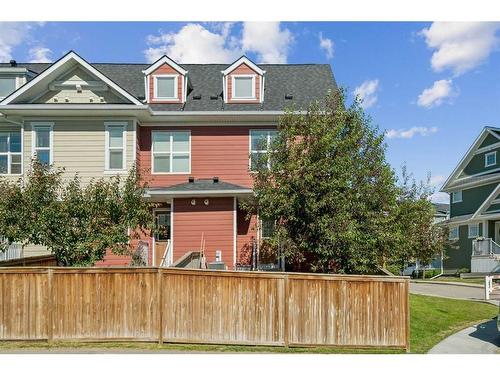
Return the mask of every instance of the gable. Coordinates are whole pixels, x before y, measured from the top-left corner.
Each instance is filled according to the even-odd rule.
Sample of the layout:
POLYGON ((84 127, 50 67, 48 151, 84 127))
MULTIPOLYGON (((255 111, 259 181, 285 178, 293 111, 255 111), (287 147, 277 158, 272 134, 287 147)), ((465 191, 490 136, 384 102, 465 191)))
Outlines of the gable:
POLYGON ((75 53, 71 51, 46 69, 37 76, 1 101, 1 105, 16 104, 47 103, 47 100, 52 100, 51 104, 63 103, 67 104, 71 104, 71 98, 67 95, 63 101, 54 102, 54 97, 58 95, 61 91, 69 95, 71 90, 75 103, 99 104, 108 100, 108 103, 119 104, 130 104, 141 105, 142 103, 135 97, 122 88, 75 53), (96 91, 101 91, 106 94, 97 103, 90 100, 90 95, 95 95, 96 91))
POLYGON ((180 103, 184 102, 187 88, 186 81, 186 77, 172 66, 165 62, 152 71, 146 76, 147 86, 147 101, 150 103, 180 103), (158 97, 157 84, 158 80, 164 77, 170 77, 175 80, 175 84, 174 88, 176 97, 171 99, 166 99, 158 97))
POLYGON ((484 140, 480 145, 479 148, 480 148, 492 145, 492 144, 500 142, 500 139, 490 133, 491 134, 488 134, 484 140))
POLYGON ((500 147, 497 148, 491 149, 484 152, 479 153, 474 155, 469 162, 465 167, 459 177, 460 178, 467 177, 475 175, 479 173, 486 174, 490 171, 495 173, 499 167, 500 155, 500 147), (493 165, 486 167, 485 164, 485 155, 491 152, 497 152, 497 163, 493 165))

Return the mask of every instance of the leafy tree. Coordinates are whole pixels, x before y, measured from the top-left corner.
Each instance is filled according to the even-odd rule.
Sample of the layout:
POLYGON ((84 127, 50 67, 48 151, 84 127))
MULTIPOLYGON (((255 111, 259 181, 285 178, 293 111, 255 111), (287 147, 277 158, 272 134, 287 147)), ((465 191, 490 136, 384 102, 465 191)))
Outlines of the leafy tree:
POLYGON ((394 213, 397 208, 397 191, 394 174, 385 159, 385 147, 382 136, 364 113, 358 101, 347 107, 345 103, 343 92, 337 92, 328 96, 323 103, 313 104, 305 115, 289 110, 279 121, 278 132, 267 153, 255 161, 258 171, 254 176, 255 199, 241 204, 249 212, 258 209, 260 216, 276 219, 276 229, 270 241, 283 249, 288 269, 321 272, 373 272, 391 252, 396 236, 393 220, 394 213))
POLYGON ((437 256, 440 256, 448 242, 447 237, 447 231, 446 227, 434 224, 434 218, 435 210, 430 200, 433 190, 429 185, 430 176, 425 183, 424 181, 417 182, 407 170, 406 166, 403 166, 401 176, 399 180, 398 209, 396 213, 394 221, 398 229, 397 244, 391 256, 391 261, 397 265, 401 271, 408 262, 418 260, 423 264, 427 264, 437 256))
POLYGON ((25 187, 5 181, 1 183, 8 193, 0 196, 0 232, 11 242, 31 243, 46 246, 56 257, 59 263, 66 266, 90 266, 102 259, 108 249, 117 254, 130 254, 129 240, 152 227, 152 205, 144 199, 144 186, 140 184, 135 169, 131 170, 124 181, 118 176, 107 179, 93 180, 84 186, 77 175, 67 183, 62 177, 63 170, 44 166, 34 160, 25 187))

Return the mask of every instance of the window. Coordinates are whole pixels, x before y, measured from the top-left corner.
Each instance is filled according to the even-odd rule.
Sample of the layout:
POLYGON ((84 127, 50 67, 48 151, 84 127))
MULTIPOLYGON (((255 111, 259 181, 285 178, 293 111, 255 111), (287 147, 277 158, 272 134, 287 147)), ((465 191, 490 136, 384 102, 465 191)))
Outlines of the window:
POLYGON ((21 166, 22 155, 21 150, 21 132, 19 131, 17 132, 0 132, 0 174, 21 174, 22 169, 21 166))
POLYGON ((452 192, 452 203, 455 203, 462 202, 462 191, 455 191, 457 192, 452 192))
POLYGON ((53 163, 52 154, 52 136, 53 124, 33 124, 32 148, 32 152, 33 156, 37 158, 40 163, 44 165, 49 165, 53 163))
POLYGON ((449 231, 449 240, 457 240, 459 237, 459 227, 451 227, 449 231))
POLYGON ((475 238, 479 236, 479 224, 475 223, 477 224, 469 224, 468 227, 468 238, 475 238))
POLYGON ((105 169, 113 171, 114 170, 125 170, 126 144, 126 124, 113 124, 109 123, 104 126, 106 126, 106 154, 105 169))
POLYGON ((274 232, 275 228, 275 221, 271 219, 263 218, 261 221, 261 237, 262 239, 266 239, 271 238, 274 232))
POLYGON ((487 167, 491 166, 496 165, 496 151, 494 152, 490 152, 485 154, 485 167, 487 167))
POLYGON ((16 90, 16 77, 0 77, 0 98, 2 98, 7 96, 16 90))
POLYGON ((190 131, 177 131, 173 132, 165 131, 152 131, 152 169, 153 173, 190 173, 190 131))
POLYGON ((232 76, 232 99, 255 99, 255 76, 232 76))
MULTIPOLYGON (((262 160, 267 154, 269 148, 272 142, 276 136, 277 132, 276 130, 250 130, 250 170, 255 171, 262 164, 262 160)), ((270 159, 267 162, 267 167, 270 168, 270 159)))
POLYGON ((177 99, 178 97, 177 92, 178 94, 178 86, 177 88, 178 80, 178 76, 155 76, 155 99, 177 99))

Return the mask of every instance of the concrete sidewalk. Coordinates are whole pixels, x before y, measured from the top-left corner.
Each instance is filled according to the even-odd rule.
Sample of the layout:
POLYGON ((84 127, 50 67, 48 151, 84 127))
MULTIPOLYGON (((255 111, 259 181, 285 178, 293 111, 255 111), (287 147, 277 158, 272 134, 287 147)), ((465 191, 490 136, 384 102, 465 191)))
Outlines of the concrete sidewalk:
POLYGON ((496 327, 496 320, 490 320, 488 322, 467 328, 452 335, 442 341, 432 348, 428 353, 431 354, 496 354, 500 352, 500 334, 496 327))
MULTIPOLYGON (((485 295, 484 287, 480 287, 473 285, 469 285, 446 283, 422 282, 410 282, 410 293, 426 295, 440 297, 478 301, 484 301, 485 295)), ((499 306, 499 301, 489 300, 488 302, 499 306)))

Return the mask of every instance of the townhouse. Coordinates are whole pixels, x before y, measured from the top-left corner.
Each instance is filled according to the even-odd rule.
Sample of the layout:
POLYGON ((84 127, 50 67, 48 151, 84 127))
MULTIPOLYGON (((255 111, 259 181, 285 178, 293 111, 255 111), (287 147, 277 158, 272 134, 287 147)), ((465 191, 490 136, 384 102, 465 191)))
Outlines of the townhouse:
MULTIPOLYGON (((338 89, 329 64, 256 64, 244 56, 231 64, 179 64, 165 55, 152 64, 89 63, 72 50, 53 64, 0 63, 0 175, 10 179, 23 179, 33 156, 43 162, 66 168, 65 176, 71 177, 77 172, 84 181, 126 173, 135 164, 142 180, 148 183, 147 197, 160 205, 152 212, 158 225, 156 232, 145 238, 147 260, 150 265, 171 265, 191 252, 204 250, 207 262, 219 262, 231 269, 247 257, 254 239, 259 242, 268 227, 256 214, 249 216, 240 210, 238 202, 252 195, 252 167, 276 133, 279 116, 289 107, 305 111, 311 102, 324 99, 326 93, 338 89)), ((108 265, 126 265, 131 259, 109 254, 103 263, 108 265)), ((28 246, 24 255, 44 253, 44 248, 28 246)))

